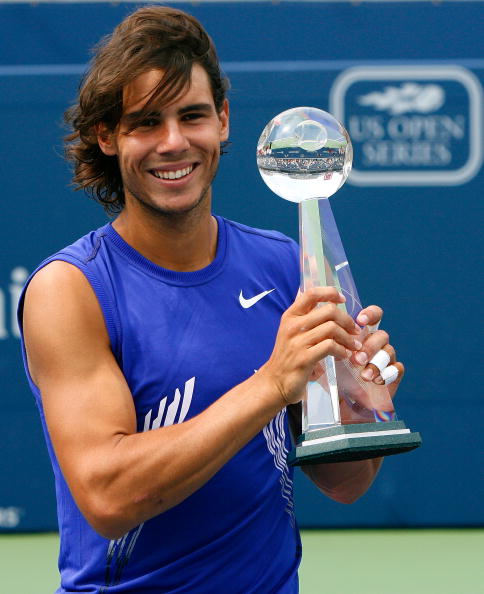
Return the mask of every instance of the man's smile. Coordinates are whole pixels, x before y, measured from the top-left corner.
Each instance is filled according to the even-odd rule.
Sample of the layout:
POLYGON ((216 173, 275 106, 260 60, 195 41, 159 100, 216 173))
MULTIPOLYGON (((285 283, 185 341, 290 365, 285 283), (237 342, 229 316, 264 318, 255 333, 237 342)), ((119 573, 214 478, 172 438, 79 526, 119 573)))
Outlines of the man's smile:
POLYGON ((169 169, 152 169, 148 171, 155 177, 159 179, 168 180, 175 180, 183 178, 189 175, 193 170, 197 164, 192 164, 185 167, 176 167, 169 169))

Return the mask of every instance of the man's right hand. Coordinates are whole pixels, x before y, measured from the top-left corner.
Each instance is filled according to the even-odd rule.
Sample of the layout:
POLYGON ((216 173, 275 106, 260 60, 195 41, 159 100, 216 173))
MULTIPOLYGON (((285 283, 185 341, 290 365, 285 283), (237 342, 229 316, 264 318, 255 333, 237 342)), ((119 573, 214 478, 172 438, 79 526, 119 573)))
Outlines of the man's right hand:
POLYGON ((326 356, 331 355, 339 359, 348 358, 363 345, 355 338, 360 334, 360 329, 349 315, 336 306, 345 302, 345 298, 334 287, 317 287, 299 294, 294 302, 286 311, 282 317, 273 352, 267 363, 259 369, 258 374, 264 375, 268 381, 272 382, 286 404, 298 403, 303 397, 305 387, 318 363, 326 356))

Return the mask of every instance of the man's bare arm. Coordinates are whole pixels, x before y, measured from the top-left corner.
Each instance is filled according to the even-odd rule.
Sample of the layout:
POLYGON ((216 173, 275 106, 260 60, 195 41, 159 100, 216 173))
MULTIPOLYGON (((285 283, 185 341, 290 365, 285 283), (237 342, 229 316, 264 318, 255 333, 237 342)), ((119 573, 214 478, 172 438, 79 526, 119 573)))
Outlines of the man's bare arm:
POLYGON ((298 401, 315 363, 328 354, 347 356, 356 350, 353 321, 331 303, 315 309, 317 302, 340 301, 342 297, 332 288, 319 289, 299 297, 283 316, 275 347, 270 359, 256 374, 221 397, 201 414, 183 423, 136 434, 136 419, 132 395, 111 351, 107 332, 98 302, 87 280, 77 268, 64 262, 53 262, 37 273, 27 289, 23 323, 30 373, 41 392, 47 426, 63 473, 81 511, 96 530, 107 538, 116 538, 140 523, 176 505, 204 484, 287 404, 298 401))

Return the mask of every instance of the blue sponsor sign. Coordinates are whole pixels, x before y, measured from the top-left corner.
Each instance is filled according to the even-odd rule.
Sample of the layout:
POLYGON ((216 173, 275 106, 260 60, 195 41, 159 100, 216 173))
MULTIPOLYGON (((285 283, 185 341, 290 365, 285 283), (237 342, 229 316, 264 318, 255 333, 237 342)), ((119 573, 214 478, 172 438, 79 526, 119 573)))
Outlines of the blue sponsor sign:
POLYGON ((455 66, 430 65, 414 66, 360 66, 343 71, 333 84, 330 97, 331 111, 346 125, 355 149, 353 169, 349 181, 356 185, 420 186, 429 185, 460 185, 472 179, 479 171, 482 161, 482 90, 479 80, 466 68, 455 66))
MULTIPOLYGON (((212 35, 231 83, 231 143, 214 184, 215 212, 254 226, 276 229, 297 237, 297 207, 273 195, 261 180, 256 167, 256 143, 265 124, 277 113, 303 104, 333 112, 347 126, 355 148, 354 170, 332 205, 363 303, 378 303, 385 308, 383 328, 389 332, 407 371, 396 405, 399 416, 423 435, 423 447, 409 455, 389 457, 369 493, 354 505, 342 506, 325 498, 298 472, 295 479, 297 519, 300 526, 459 526, 484 524, 482 461, 484 402, 482 395, 482 248, 484 171, 482 162, 482 85, 484 81, 484 22, 481 2, 286 2, 176 3, 202 20, 212 35), (267 30, 277 31, 278 44, 270 41, 267 30)), ((52 530, 57 526, 53 478, 36 407, 22 368, 15 308, 24 277, 46 256, 107 221, 100 207, 70 188, 70 168, 62 161, 62 111, 75 100, 76 88, 89 58, 89 49, 136 5, 67 3, 0 5, 0 119, 3 227, 0 284, 0 531, 52 530)))

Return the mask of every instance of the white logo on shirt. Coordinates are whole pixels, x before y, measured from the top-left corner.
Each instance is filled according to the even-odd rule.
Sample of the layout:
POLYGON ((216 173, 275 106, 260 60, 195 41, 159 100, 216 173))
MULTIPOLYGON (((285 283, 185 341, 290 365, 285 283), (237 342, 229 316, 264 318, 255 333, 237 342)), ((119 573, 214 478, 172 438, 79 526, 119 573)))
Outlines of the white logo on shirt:
POLYGON ((293 482, 290 476, 289 469, 286 462, 288 451, 285 445, 285 423, 286 409, 282 409, 269 423, 263 430, 263 434, 266 440, 268 449, 273 457, 275 467, 280 473, 279 480, 281 488, 281 495, 285 503, 285 511, 289 514, 291 523, 294 527, 295 521, 293 494, 293 482))
POLYGON ((178 411, 179 413, 177 423, 181 423, 184 421, 189 409, 192 399, 195 381, 195 376, 185 382, 183 396, 178 388, 176 389, 174 399, 168 407, 165 415, 167 399, 166 396, 161 399, 159 404, 158 413, 155 419, 151 421, 153 408, 146 414, 145 418, 143 431, 147 431, 151 429, 158 429, 161 425, 169 426, 174 424, 178 411))
POLYGON ((270 293, 275 290, 274 287, 273 289, 264 291, 248 299, 244 298, 242 291, 240 291, 239 298, 240 305, 245 309, 249 308, 256 304, 259 301, 270 293))

